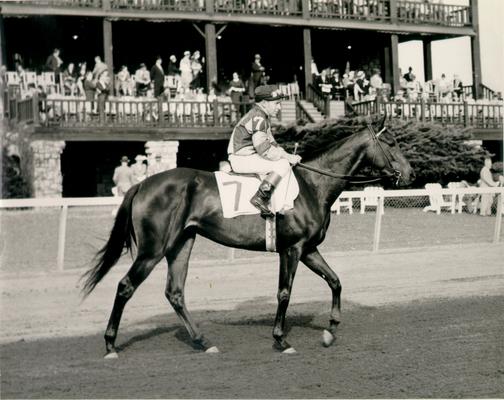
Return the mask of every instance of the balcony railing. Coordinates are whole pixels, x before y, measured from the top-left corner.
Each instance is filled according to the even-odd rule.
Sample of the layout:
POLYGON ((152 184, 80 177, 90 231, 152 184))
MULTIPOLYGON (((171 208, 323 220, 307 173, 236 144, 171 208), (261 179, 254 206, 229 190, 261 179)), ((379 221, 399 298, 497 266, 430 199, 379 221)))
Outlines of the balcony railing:
POLYGON ((93 102, 82 99, 62 99, 44 100, 42 107, 43 113, 39 118, 40 126, 73 128, 98 127, 181 128, 228 127, 233 127, 242 115, 247 112, 250 107, 251 103, 242 103, 220 102, 216 100, 208 102, 194 101, 163 101, 155 99, 137 98, 128 100, 118 99, 102 102, 93 102))
POLYGON ((427 2, 429 3, 414 1, 405 1, 399 0, 397 3, 397 16, 398 22, 420 24, 459 26, 464 26, 471 25, 471 21, 469 7, 457 5, 451 5, 427 2))
POLYGON ((386 102, 368 101, 359 103, 353 105, 353 109, 360 115, 369 115, 377 113, 386 113, 389 119, 414 120, 420 121, 424 123, 429 122, 436 122, 448 125, 453 125, 483 129, 502 129, 503 125, 503 103, 496 101, 492 103, 488 102, 472 102, 440 103, 420 101, 418 102, 386 102))
POLYGON ((304 15, 314 18, 373 21, 395 21, 406 24, 425 24, 457 27, 472 26, 470 7, 465 6, 428 2, 397 0, 394 7, 391 7, 392 0, 307 0, 307 10, 303 10, 303 0, 297 0, 34 0, 10 1, 0 0, 0 4, 29 4, 35 6, 90 8, 121 10, 172 12, 198 12, 234 14, 251 14, 261 16, 300 17, 304 15), (398 10, 392 15, 392 8, 398 10))

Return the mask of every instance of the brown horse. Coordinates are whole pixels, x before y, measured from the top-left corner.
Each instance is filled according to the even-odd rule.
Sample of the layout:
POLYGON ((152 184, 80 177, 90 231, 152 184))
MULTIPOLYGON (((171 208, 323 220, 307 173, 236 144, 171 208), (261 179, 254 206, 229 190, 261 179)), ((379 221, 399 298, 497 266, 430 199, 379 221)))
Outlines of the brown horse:
MULTIPOLYGON (((168 276, 165 294, 187 329, 194 345, 208 352, 218 352, 193 321, 184 301, 184 289, 190 255, 197 233, 225 246, 265 252, 265 220, 259 215, 241 216, 229 219, 224 219, 215 177, 212 173, 192 169, 178 168, 155 175, 132 187, 127 193, 119 209, 108 241, 98 254, 97 264, 85 274, 84 294, 89 294, 118 260, 124 249, 131 250, 133 238, 137 248, 136 258, 126 276, 119 282, 114 304, 105 335, 107 358, 117 358, 115 343, 122 314, 126 303, 163 257, 168 261, 168 276)), ((294 204, 294 208, 277 217, 277 251, 280 256, 278 294, 278 305, 273 332, 275 347, 282 352, 296 352, 286 340, 284 329, 285 317, 299 260, 326 281, 333 292, 329 331, 324 331, 324 342, 328 345, 333 342, 336 328, 340 321, 340 305, 341 285, 339 279, 316 249, 324 239, 330 220, 331 206, 360 166, 366 163, 403 184, 409 184, 414 175, 409 164, 403 156, 395 139, 383 126, 384 118, 373 126, 365 123, 344 121, 345 124, 332 122, 292 128, 286 134, 301 142, 300 151, 306 166, 313 169, 327 170, 328 176, 302 168, 295 168, 295 175, 300 185, 300 193, 294 204)))

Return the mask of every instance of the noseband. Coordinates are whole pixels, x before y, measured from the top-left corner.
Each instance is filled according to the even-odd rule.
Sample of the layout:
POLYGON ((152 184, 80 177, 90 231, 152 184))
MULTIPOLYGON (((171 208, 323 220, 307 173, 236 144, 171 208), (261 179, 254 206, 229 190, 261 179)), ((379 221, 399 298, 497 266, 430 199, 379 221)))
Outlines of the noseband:
MULTIPOLYGON (((347 180, 350 183, 372 183, 387 179, 393 179, 396 186, 401 178, 401 172, 392 166, 392 162, 387 154, 378 137, 388 128, 384 127, 377 134, 369 123, 368 126, 372 139, 379 147, 386 159, 389 166, 393 174, 389 174, 372 177, 364 176, 356 176, 336 174, 331 172, 310 166, 302 163, 298 163, 297 166, 323 175, 335 178, 347 180)), ((376 154, 376 151, 373 155, 373 162, 376 154)))

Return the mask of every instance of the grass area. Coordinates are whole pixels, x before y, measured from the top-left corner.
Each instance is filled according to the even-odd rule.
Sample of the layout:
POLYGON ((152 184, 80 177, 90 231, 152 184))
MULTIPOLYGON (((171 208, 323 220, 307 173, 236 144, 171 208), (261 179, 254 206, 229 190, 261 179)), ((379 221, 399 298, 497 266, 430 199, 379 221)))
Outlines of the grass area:
MULTIPOLYGON (((439 215, 432 213, 423 213, 421 208, 386 208, 382 221, 380 248, 399 248, 471 243, 488 243, 492 241, 496 217, 482 217, 468 213, 457 214, 443 213, 439 215)), ((56 268, 58 241, 59 209, 42 209, 40 210, 21 210, 1 211, 0 218, 2 228, 0 234, 1 272, 34 272, 47 271, 56 268)), ((69 208, 65 252, 65 269, 88 268, 95 253, 106 242, 113 222, 112 207, 69 208)), ((362 215, 357 212, 352 215, 346 214, 334 215, 324 243, 319 247, 322 252, 335 251, 372 250, 375 216, 373 211, 362 215)), ((230 249, 198 236, 191 260, 223 260, 229 257, 230 249)), ((235 250, 234 258, 243 258, 259 256, 261 254, 247 251, 235 250)), ((121 262, 130 263, 126 255, 121 262)))

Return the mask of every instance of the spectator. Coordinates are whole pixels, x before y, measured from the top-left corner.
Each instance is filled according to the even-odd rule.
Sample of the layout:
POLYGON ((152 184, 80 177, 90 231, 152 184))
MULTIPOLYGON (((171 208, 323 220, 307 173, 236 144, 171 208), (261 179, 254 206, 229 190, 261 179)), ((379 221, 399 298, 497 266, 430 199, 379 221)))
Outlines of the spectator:
POLYGON ((332 85, 332 83, 329 76, 328 75, 328 71, 329 70, 325 69, 321 71, 320 75, 317 79, 316 82, 316 86, 320 89, 323 94, 328 95, 331 93, 332 85))
POLYGON ((74 64, 75 63, 69 63, 62 76, 64 89, 64 94, 67 95, 73 95, 76 90, 76 82, 77 78, 75 73, 74 64))
POLYGON ((108 70, 108 65, 103 62, 102 61, 100 56, 96 56, 94 60, 95 60, 95 65, 93 69, 93 79, 97 80, 103 72, 108 70))
POLYGON ((413 74, 411 74, 411 79, 412 80, 407 83, 407 95, 408 99, 412 101, 416 101, 420 92, 420 86, 418 81, 416 81, 416 76, 413 74))
POLYGON ((361 101, 361 98, 367 94, 368 92, 369 85, 369 81, 367 81, 365 77, 365 73, 362 71, 358 71, 356 79, 354 85, 354 100, 357 101, 361 101))
POLYGON ((240 103, 242 102, 243 94, 245 90, 245 85, 239 77, 238 73, 234 71, 232 80, 230 82, 230 86, 229 93, 231 98, 232 104, 233 102, 238 118, 241 114, 240 109, 240 103))
POLYGON ((377 67, 373 70, 373 74, 370 79, 370 87, 374 89, 377 93, 381 90, 383 89, 383 82, 380 71, 377 67))
POLYGON ((162 59, 159 55, 156 59, 155 65, 151 68, 150 75, 153 83, 154 89, 153 93, 156 98, 161 96, 164 92, 164 80, 165 76, 164 71, 162 65, 162 59))
POLYGON ((405 82, 411 82, 414 78, 413 70, 411 66, 408 68, 408 72, 402 77, 407 81, 405 82))
POLYGON ((142 155, 137 155, 135 158, 135 163, 131 165, 132 177, 132 181, 134 184, 138 183, 142 181, 146 178, 147 174, 147 166, 145 163, 146 159, 147 160, 146 156, 142 155))
POLYGON ((311 64, 311 72, 313 81, 315 81, 318 76, 320 75, 316 64, 314 59, 312 57, 311 64))
POLYGON ((193 89, 200 88, 202 85, 201 80, 202 62, 204 62, 203 58, 200 62, 200 52, 196 50, 191 58, 191 65, 192 75, 193 79, 190 86, 193 89))
POLYGON ((16 72, 19 78, 20 87, 23 88, 25 87, 26 83, 26 73, 24 69, 21 64, 18 64, 16 70, 16 72))
POLYGON ((450 82, 446 79, 446 75, 443 73, 441 76, 441 78, 438 83, 437 88, 438 86, 438 91, 440 95, 442 103, 443 102, 448 102, 451 100, 452 86, 450 82))
POLYGON ((117 88, 119 96, 130 96, 132 95, 131 80, 131 76, 127 67, 127 66, 123 65, 117 75, 118 84, 118 88, 117 88))
POLYGON ((332 98, 338 100, 342 99, 344 96, 342 92, 343 86, 343 82, 338 69, 333 69, 330 74, 331 92, 332 98))
POLYGON ((61 72, 61 66, 63 63, 62 59, 60 57, 60 51, 58 48, 54 48, 53 52, 47 59, 45 65, 46 70, 54 73, 55 75, 55 82, 59 84, 59 76, 61 72))
POLYGON ((24 68, 24 62, 22 57, 19 53, 15 53, 13 57, 14 63, 14 67, 16 71, 19 65, 24 68))
POLYGON ((78 92, 79 96, 83 96, 85 95, 84 86, 84 81, 86 78, 87 68, 87 64, 86 62, 82 62, 78 64, 79 70, 78 77, 77 75, 76 81, 76 85, 78 92))
POLYGON ((264 74, 265 69, 261 63, 261 56, 257 53, 254 58, 254 62, 252 64, 251 69, 251 73, 249 83, 249 92, 250 98, 254 98, 255 94, 255 88, 260 85, 261 79, 265 73, 264 74))
POLYGON ((192 81, 193 80, 192 69, 191 65, 190 52, 185 50, 184 55, 184 56, 180 62, 179 69, 180 69, 181 77, 181 84, 184 89, 189 89, 192 81))
POLYGON ((463 97, 463 86, 462 82, 459 77, 459 76, 455 74, 454 76, 453 83, 453 92, 456 98, 456 100, 462 99, 463 97))
MULTIPOLYGON (((480 172, 480 179, 479 181, 480 187, 494 187, 499 186, 502 180, 500 177, 499 181, 494 181, 491 171, 492 163, 491 159, 487 156, 484 161, 484 165, 480 172)), ((494 194, 491 193, 481 194, 480 213, 481 216, 491 216, 491 209, 494 197, 494 194)))
POLYGON ((169 76, 173 76, 180 75, 180 70, 177 66, 176 62, 177 62, 176 56, 175 55, 171 55, 169 59, 169 62, 167 70, 167 75, 169 76))
POLYGON ((113 176, 113 181, 117 188, 117 196, 124 196, 129 189, 132 185, 132 172, 129 166, 128 167, 129 160, 127 156, 123 156, 121 159, 121 165, 115 168, 113 176))
POLYGON ((110 78, 107 71, 103 71, 100 76, 96 84, 96 90, 98 106, 98 110, 101 118, 105 118, 105 103, 108 98, 110 91, 110 78))
POLYGON ((136 95, 139 96, 145 96, 149 88, 151 81, 150 75, 144 63, 141 63, 139 69, 137 69, 135 73, 136 95))
POLYGON ((86 76, 83 82, 83 88, 85 96, 87 101, 94 101, 95 97, 96 90, 96 86, 97 82, 93 79, 93 75, 92 71, 87 71, 86 76))

